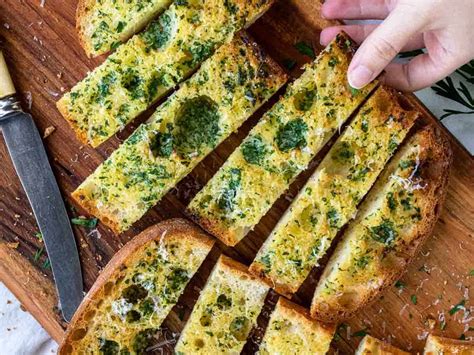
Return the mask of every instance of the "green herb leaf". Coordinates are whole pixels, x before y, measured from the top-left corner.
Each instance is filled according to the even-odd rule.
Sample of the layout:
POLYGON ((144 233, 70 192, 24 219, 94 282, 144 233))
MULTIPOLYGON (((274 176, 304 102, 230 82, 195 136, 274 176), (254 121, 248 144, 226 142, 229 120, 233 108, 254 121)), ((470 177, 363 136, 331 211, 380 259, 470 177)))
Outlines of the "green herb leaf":
POLYGON ((40 247, 35 253, 33 257, 33 259, 36 263, 38 261, 43 253, 44 249, 44 247, 40 247))
POLYGON ((453 315, 459 311, 463 309, 465 309, 465 304, 466 300, 463 299, 457 304, 452 307, 449 312, 450 315, 453 315))
POLYGON ((394 286, 398 289, 404 289, 406 286, 407 285, 403 282, 399 280, 397 281, 396 282, 394 286))
POLYGON ((469 276, 474 276, 474 269, 472 269, 471 271, 470 269, 469 276))
POLYGON ((415 295, 411 295, 410 300, 411 298, 411 302, 415 305, 417 305, 417 296, 415 295))
POLYGON ((356 332, 351 335, 354 337, 363 337, 368 334, 367 332, 367 328, 365 329, 363 329, 356 332))
POLYGON ((303 41, 302 41, 295 44, 295 48, 302 54, 308 56, 313 59, 315 59, 316 56, 315 55, 313 47, 309 44, 303 41))
POLYGON ((98 219, 96 218, 86 219, 88 218, 84 218, 78 217, 80 218, 73 218, 71 219, 71 223, 75 225, 81 226, 92 229, 96 227, 98 222, 98 219))

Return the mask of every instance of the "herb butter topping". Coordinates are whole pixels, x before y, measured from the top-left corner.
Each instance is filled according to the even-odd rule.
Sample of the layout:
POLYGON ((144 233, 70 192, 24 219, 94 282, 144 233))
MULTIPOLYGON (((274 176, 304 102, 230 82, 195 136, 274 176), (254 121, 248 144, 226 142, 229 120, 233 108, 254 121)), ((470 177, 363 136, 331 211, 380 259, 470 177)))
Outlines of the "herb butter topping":
MULTIPOLYGON (((119 47, 102 65, 97 68, 78 84, 57 103, 60 111, 71 124, 81 140, 96 147, 105 141, 183 80, 217 49, 222 44, 231 40, 235 32, 252 22, 270 6, 270 0, 237 1, 233 0, 226 1, 227 6, 221 7, 222 0, 195 0, 191 1, 176 1, 144 30, 119 47)), ((251 90, 248 95, 253 95, 251 90)))
MULTIPOLYGON (((263 53, 247 36, 236 36, 234 41, 220 48, 213 57, 206 61, 198 72, 181 86, 179 90, 160 106, 147 123, 141 125, 72 195, 87 209, 118 232, 126 230, 185 176, 209 153, 235 130, 284 84, 286 77, 278 66, 267 57, 263 53), (265 68, 264 75, 261 68, 265 68)), ((232 185, 229 191, 228 201, 222 201, 223 205, 232 205, 232 185)))
MULTIPOLYGON (((287 293, 295 292, 306 278, 311 270, 325 254, 337 232, 355 215, 359 203, 371 187, 380 172, 399 144, 404 138, 417 116, 414 112, 406 111, 400 108, 393 91, 380 87, 361 109, 358 114, 334 145, 289 208, 257 255, 251 269, 275 283, 276 287, 287 293)), ((389 221, 373 229, 373 237, 389 241, 396 237, 389 221)))
POLYGON ((323 52, 315 62, 307 66, 303 75, 290 86, 284 96, 260 121, 212 179, 197 195, 190 204, 188 208, 202 226, 229 245, 234 245, 244 237, 247 232, 253 228, 299 173, 306 169, 317 153, 371 91, 375 84, 358 91, 351 90, 346 80, 346 74, 352 51, 351 43, 346 37, 341 35, 323 52), (222 208, 222 200, 228 197, 230 185, 233 185, 232 203, 225 204, 226 208, 222 208), (337 66, 330 66, 329 61, 335 57, 340 58, 337 66), (234 174, 239 171, 239 181, 236 185, 234 174))
POLYGON ((246 268, 222 255, 209 278, 205 287, 201 292, 200 296, 175 348, 176 354, 236 354, 240 353, 252 328, 255 324, 262 307, 269 288, 259 280, 252 279, 247 273, 246 268))
POLYGON ((384 284, 403 269, 406 263, 405 259, 410 253, 407 249, 419 235, 418 229, 430 213, 429 206, 431 200, 429 196, 434 189, 428 187, 422 176, 424 162, 426 155, 422 146, 422 137, 426 132, 421 131, 413 136, 402 148, 392 161, 362 205, 359 215, 350 225, 329 262, 314 295, 313 303, 325 306, 329 309, 341 309, 352 313, 384 284))

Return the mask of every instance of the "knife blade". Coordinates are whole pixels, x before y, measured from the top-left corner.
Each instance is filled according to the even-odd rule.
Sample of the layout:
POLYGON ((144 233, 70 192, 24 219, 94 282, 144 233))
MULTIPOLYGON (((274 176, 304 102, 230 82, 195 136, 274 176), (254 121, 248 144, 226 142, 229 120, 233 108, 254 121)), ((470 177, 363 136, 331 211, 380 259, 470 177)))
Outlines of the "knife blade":
POLYGON ((67 212, 40 136, 32 117, 28 114, 22 111, 19 103, 15 96, 15 90, 8 72, 3 55, 0 50, 0 126, 8 151, 31 206, 44 241, 45 246, 49 259, 59 298, 61 312, 66 321, 70 321, 73 315, 83 298, 83 284, 81 268, 77 248, 67 212))

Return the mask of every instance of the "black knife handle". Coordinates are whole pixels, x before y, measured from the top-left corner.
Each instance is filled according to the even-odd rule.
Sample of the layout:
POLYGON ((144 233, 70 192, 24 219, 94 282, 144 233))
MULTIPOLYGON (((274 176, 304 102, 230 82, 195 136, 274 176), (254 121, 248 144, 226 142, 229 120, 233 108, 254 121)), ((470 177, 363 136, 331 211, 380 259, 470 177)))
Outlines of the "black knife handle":
POLYGON ((69 322, 83 298, 82 274, 76 244, 68 216, 57 184, 47 157, 42 140, 31 116, 23 112, 13 112, 3 117, 0 121, 0 127, 3 133, 6 144, 16 170, 32 208, 42 235, 49 258, 59 297, 61 310, 65 319, 69 322))

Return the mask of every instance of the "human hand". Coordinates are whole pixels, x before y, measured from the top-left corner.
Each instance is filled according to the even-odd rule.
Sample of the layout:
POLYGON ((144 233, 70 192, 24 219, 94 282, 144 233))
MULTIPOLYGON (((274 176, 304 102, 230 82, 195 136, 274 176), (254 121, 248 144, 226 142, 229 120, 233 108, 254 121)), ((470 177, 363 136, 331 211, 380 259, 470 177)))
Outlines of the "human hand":
POLYGON ((474 58, 474 0, 326 0, 322 8, 322 15, 329 19, 355 19, 359 20, 374 19, 384 20, 381 24, 347 25, 328 27, 322 31, 320 41, 325 46, 342 29, 361 45, 350 64, 348 78, 350 85, 356 88, 361 88, 373 80, 385 69, 386 74, 381 77, 382 82, 404 91, 414 91, 429 86, 447 76, 459 67, 474 58), (418 55, 407 63, 390 63, 400 51, 408 51, 426 47, 427 53, 418 55))

